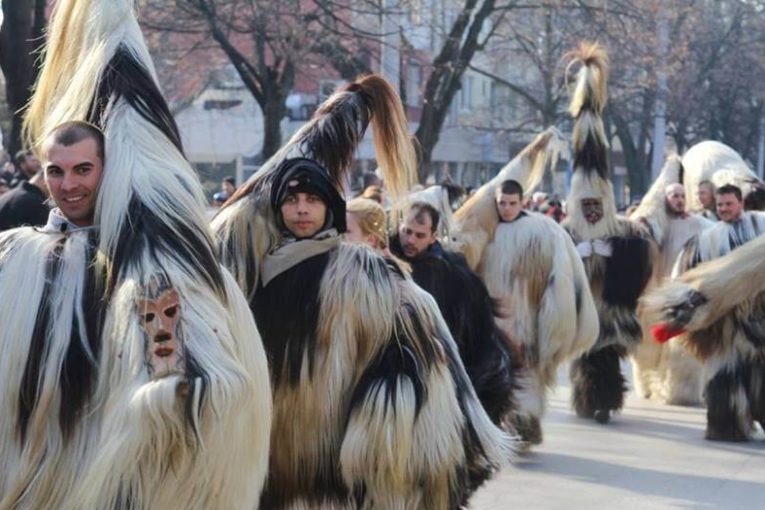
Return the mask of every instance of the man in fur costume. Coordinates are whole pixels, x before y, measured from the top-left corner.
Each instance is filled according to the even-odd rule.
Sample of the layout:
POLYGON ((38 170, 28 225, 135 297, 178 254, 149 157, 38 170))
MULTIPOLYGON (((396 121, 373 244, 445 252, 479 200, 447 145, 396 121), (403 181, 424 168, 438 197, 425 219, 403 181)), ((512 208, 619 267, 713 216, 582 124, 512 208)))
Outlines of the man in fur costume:
POLYGON ((396 235, 391 238, 391 252, 410 264, 414 281, 434 297, 455 341, 459 347, 460 356, 481 402, 494 423, 511 431, 515 430, 515 419, 512 415, 513 403, 513 383, 519 367, 514 367, 510 341, 496 326, 494 320, 494 304, 481 280, 467 265, 462 255, 442 248, 437 238, 441 218, 439 212, 431 205, 425 202, 415 202, 409 205, 409 210, 396 235))
POLYGON ((523 209, 523 188, 516 180, 507 180, 500 184, 495 190, 496 214, 500 220, 493 238, 484 251, 478 270, 492 297, 499 305, 498 326, 521 345, 521 361, 526 371, 519 383, 517 420, 519 432, 534 444, 542 441, 541 419, 544 412, 547 389, 556 386, 558 367, 565 361, 581 354, 593 345, 598 335, 598 317, 582 262, 569 236, 555 221, 543 215, 523 209))
POLYGON ((751 437, 754 421, 765 424, 765 329, 762 324, 765 301, 762 285, 762 234, 765 230, 765 212, 743 212, 743 197, 740 189, 732 185, 723 185, 716 190, 718 214, 721 220, 689 241, 678 259, 679 270, 683 273, 676 282, 669 283, 645 298, 646 310, 658 315, 661 322, 652 332, 660 342, 685 332, 684 340, 693 353, 705 364, 707 381, 705 391, 707 410, 706 439, 743 442, 751 437))
POLYGON ((573 130, 574 166, 570 193, 567 200, 569 214, 562 225, 572 237, 583 260, 600 321, 600 333, 594 346, 573 364, 571 375, 573 387, 573 404, 578 417, 594 417, 600 423, 608 422, 611 413, 622 408, 626 384, 618 363, 641 341, 641 328, 635 312, 637 301, 651 274, 651 248, 646 230, 639 224, 617 216, 612 187, 608 179, 607 144, 601 115, 607 98, 606 86, 608 67, 605 51, 597 45, 583 44, 573 54, 572 65, 580 65, 569 111, 575 119, 573 130))
POLYGON ((224 257, 251 297, 250 303, 270 358, 274 398, 274 416, 269 475, 260 508, 396 508, 451 509, 465 503, 471 492, 506 458, 511 440, 492 424, 475 395, 449 331, 432 299, 394 265, 367 246, 343 243, 339 236, 345 229, 345 204, 339 192, 353 160, 353 155, 369 123, 375 131, 377 154, 389 190, 401 190, 415 168, 402 105, 393 88, 379 76, 371 75, 345 86, 321 105, 313 118, 237 192, 214 221, 224 257))
POLYGON ((204 197, 197 177, 182 153, 177 128, 157 87, 153 67, 129 0, 60 0, 54 9, 43 68, 25 121, 30 144, 43 150, 48 181, 58 206, 45 229, 18 228, 0 235, 0 377, 2 418, 0 428, 0 509, 60 509, 253 508, 257 503, 266 474, 271 405, 265 354, 246 302, 230 274, 218 264, 204 213, 204 197))
MULTIPOLYGON (((686 212, 685 189, 680 182, 680 158, 676 155, 670 155, 658 178, 646 194, 640 205, 629 218, 646 224, 660 253, 656 263, 650 285, 654 287, 673 275, 673 269, 676 260, 686 242, 714 223, 699 215, 686 212)), ((644 314, 639 313, 643 329, 643 340, 633 353, 633 369, 636 391, 645 398, 654 397, 673 405, 698 405, 701 401, 702 393, 703 367, 679 341, 662 346, 654 342, 649 331, 650 324, 644 314)))
POLYGON ((521 191, 509 194, 515 197, 511 208, 519 210, 523 188, 532 189, 540 183, 547 167, 554 167, 566 143, 556 129, 550 128, 540 134, 489 181, 478 189, 454 214, 454 226, 447 246, 462 253, 470 266, 483 280, 491 296, 501 307, 495 321, 506 337, 522 347, 512 361, 521 364, 522 376, 515 379, 518 407, 513 413, 515 428, 529 444, 541 441, 540 421, 544 406, 544 390, 555 383, 555 374, 560 363, 588 349, 597 338, 598 320, 582 264, 568 235, 554 222, 537 221, 535 215, 526 215, 520 220, 505 225, 499 213, 497 201, 503 183, 509 180, 516 182, 521 191), (534 359, 523 359, 533 354, 534 359))

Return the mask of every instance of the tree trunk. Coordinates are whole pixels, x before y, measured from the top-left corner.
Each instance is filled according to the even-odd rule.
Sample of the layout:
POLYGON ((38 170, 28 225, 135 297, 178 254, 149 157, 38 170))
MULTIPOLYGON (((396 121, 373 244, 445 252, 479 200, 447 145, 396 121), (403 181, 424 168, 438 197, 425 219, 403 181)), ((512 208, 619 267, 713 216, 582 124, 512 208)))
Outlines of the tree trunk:
POLYGON ((44 10, 45 2, 41 0, 5 0, 2 4, 4 20, 0 33, 0 65, 6 81, 6 97, 9 110, 13 115, 11 131, 4 142, 9 153, 13 154, 22 148, 21 129, 24 109, 31 95, 31 89, 35 79, 37 70, 33 51, 37 45, 42 43, 39 39, 44 23, 44 10))
POLYGON ((263 163, 280 149, 282 144, 281 127, 281 121, 285 115, 286 111, 285 106, 285 97, 277 91, 266 93, 265 103, 261 105, 263 113, 264 139, 260 156, 263 163))
POLYGON ((422 161, 420 179, 424 181, 430 166, 433 151, 439 139, 442 127, 455 94, 460 87, 462 75, 480 46, 478 39, 484 22, 494 10, 495 0, 485 0, 474 14, 477 0, 467 0, 451 29, 440 52, 433 61, 433 68, 425 86, 421 119, 415 135, 420 145, 422 161))
POLYGON ((622 147, 622 150, 628 174, 628 179, 631 196, 637 193, 642 194, 647 188, 645 158, 633 137, 627 121, 620 115, 612 111, 610 117, 613 122, 614 127, 622 147))

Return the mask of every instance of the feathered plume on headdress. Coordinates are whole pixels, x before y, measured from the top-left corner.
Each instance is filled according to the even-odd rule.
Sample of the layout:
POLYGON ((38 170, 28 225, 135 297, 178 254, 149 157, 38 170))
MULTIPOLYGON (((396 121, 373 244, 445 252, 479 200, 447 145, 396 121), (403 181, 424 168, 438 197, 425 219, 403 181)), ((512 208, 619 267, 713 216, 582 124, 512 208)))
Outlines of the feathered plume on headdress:
POLYGON ((95 222, 99 228, 100 248, 108 271, 110 290, 121 272, 144 252, 160 253, 176 261, 184 271, 204 278, 224 299, 223 283, 204 215, 204 196, 197 176, 183 155, 178 129, 158 86, 154 68, 133 10, 133 2, 129 0, 62 0, 57 2, 53 13, 45 59, 25 121, 25 135, 31 146, 37 146, 53 128, 65 121, 84 120, 94 124, 105 132, 106 158, 95 214, 95 222))
POLYGON ((608 143, 603 124, 602 115, 607 99, 608 61, 606 51, 597 43, 583 43, 567 55, 570 61, 566 69, 566 77, 576 65, 580 66, 576 74, 569 110, 574 120, 573 134, 574 168, 570 193, 567 200, 570 223, 578 234, 587 237, 600 237, 614 231, 617 214, 612 186, 609 180, 609 173, 607 153, 608 143), (582 214, 580 201, 584 198, 597 198, 602 201, 603 217, 595 226, 587 224, 582 214))
POLYGON ((284 159, 301 157, 315 160, 325 168, 338 189, 342 190, 353 163, 356 151, 363 138, 367 128, 371 124, 373 131, 376 156, 387 190, 395 196, 403 194, 414 184, 417 175, 415 150, 410 136, 402 102, 394 88, 381 76, 372 74, 363 77, 343 87, 326 100, 318 109, 310 121, 295 133, 286 145, 267 161, 256 174, 232 196, 214 220, 213 227, 221 244, 221 256, 225 265, 232 269, 241 287, 250 296, 258 281, 260 260, 278 242, 280 235, 268 203, 268 197, 275 170, 284 159))

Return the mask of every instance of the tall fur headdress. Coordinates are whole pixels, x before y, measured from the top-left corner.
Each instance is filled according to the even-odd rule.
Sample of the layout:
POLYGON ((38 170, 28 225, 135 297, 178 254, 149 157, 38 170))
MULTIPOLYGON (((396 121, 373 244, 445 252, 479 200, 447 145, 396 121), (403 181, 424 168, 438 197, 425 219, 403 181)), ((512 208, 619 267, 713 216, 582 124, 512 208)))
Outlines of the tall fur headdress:
POLYGON ((130 0, 60 0, 54 8, 44 62, 25 121, 25 135, 31 146, 37 146, 53 128, 65 121, 86 120, 104 131, 107 154, 95 212, 95 224, 99 227, 100 251, 104 258, 112 289, 121 272, 145 252, 160 252, 188 272, 203 278, 224 299, 223 279, 215 258, 212 240, 204 213, 205 199, 197 176, 183 154, 178 128, 158 87, 155 71, 130 0))
POLYGON ((574 167, 570 191, 567 201, 570 221, 575 230, 581 235, 597 237, 607 234, 615 229, 616 211, 613 189, 610 182, 607 155, 608 143, 603 124, 602 115, 607 99, 607 82, 609 69, 606 51, 596 43, 581 43, 578 48, 569 54, 570 62, 567 67, 566 76, 576 65, 580 66, 576 75, 569 111, 574 119, 573 135, 574 167), (602 201, 603 217, 595 226, 587 224, 582 214, 580 201, 585 198, 597 198, 602 201))
POLYGON ((213 227, 220 243, 221 256, 225 265, 235 269, 235 276, 240 286, 249 296, 254 292, 259 276, 259 263, 271 248, 279 243, 280 235, 273 212, 269 206, 269 195, 276 170, 284 159, 305 158, 314 160, 326 169, 338 190, 342 190, 353 163, 356 150, 361 142, 368 126, 372 125, 376 156, 387 190, 395 196, 400 195, 410 188, 416 177, 416 158, 401 100, 393 87, 381 76, 370 74, 344 86, 321 105, 312 118, 233 195, 213 221, 213 227))

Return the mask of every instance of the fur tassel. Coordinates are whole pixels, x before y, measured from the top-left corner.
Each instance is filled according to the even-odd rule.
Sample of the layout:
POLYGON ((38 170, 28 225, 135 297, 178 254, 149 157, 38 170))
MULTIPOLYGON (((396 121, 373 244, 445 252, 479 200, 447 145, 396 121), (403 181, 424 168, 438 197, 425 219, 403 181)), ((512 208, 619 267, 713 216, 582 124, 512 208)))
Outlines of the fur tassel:
POLYGON ((464 254, 471 268, 475 269, 478 265, 486 245, 494 236, 494 231, 500 222, 495 203, 496 188, 505 180, 513 179, 519 182, 528 194, 541 182, 546 170, 556 166, 559 156, 566 150, 567 144, 560 132, 554 128, 549 128, 540 134, 514 158, 491 180, 479 188, 474 194, 454 215, 457 233, 453 242, 453 248, 464 254))
POLYGON ((573 65, 581 65, 577 75, 569 108, 569 112, 575 120, 573 131, 574 157, 575 168, 587 173, 595 171, 601 179, 608 179, 608 169, 606 153, 608 145, 602 120, 602 114, 607 98, 607 83, 609 68, 607 55, 604 49, 596 43, 581 43, 578 48, 567 55, 570 60, 566 70, 567 77, 573 65))

